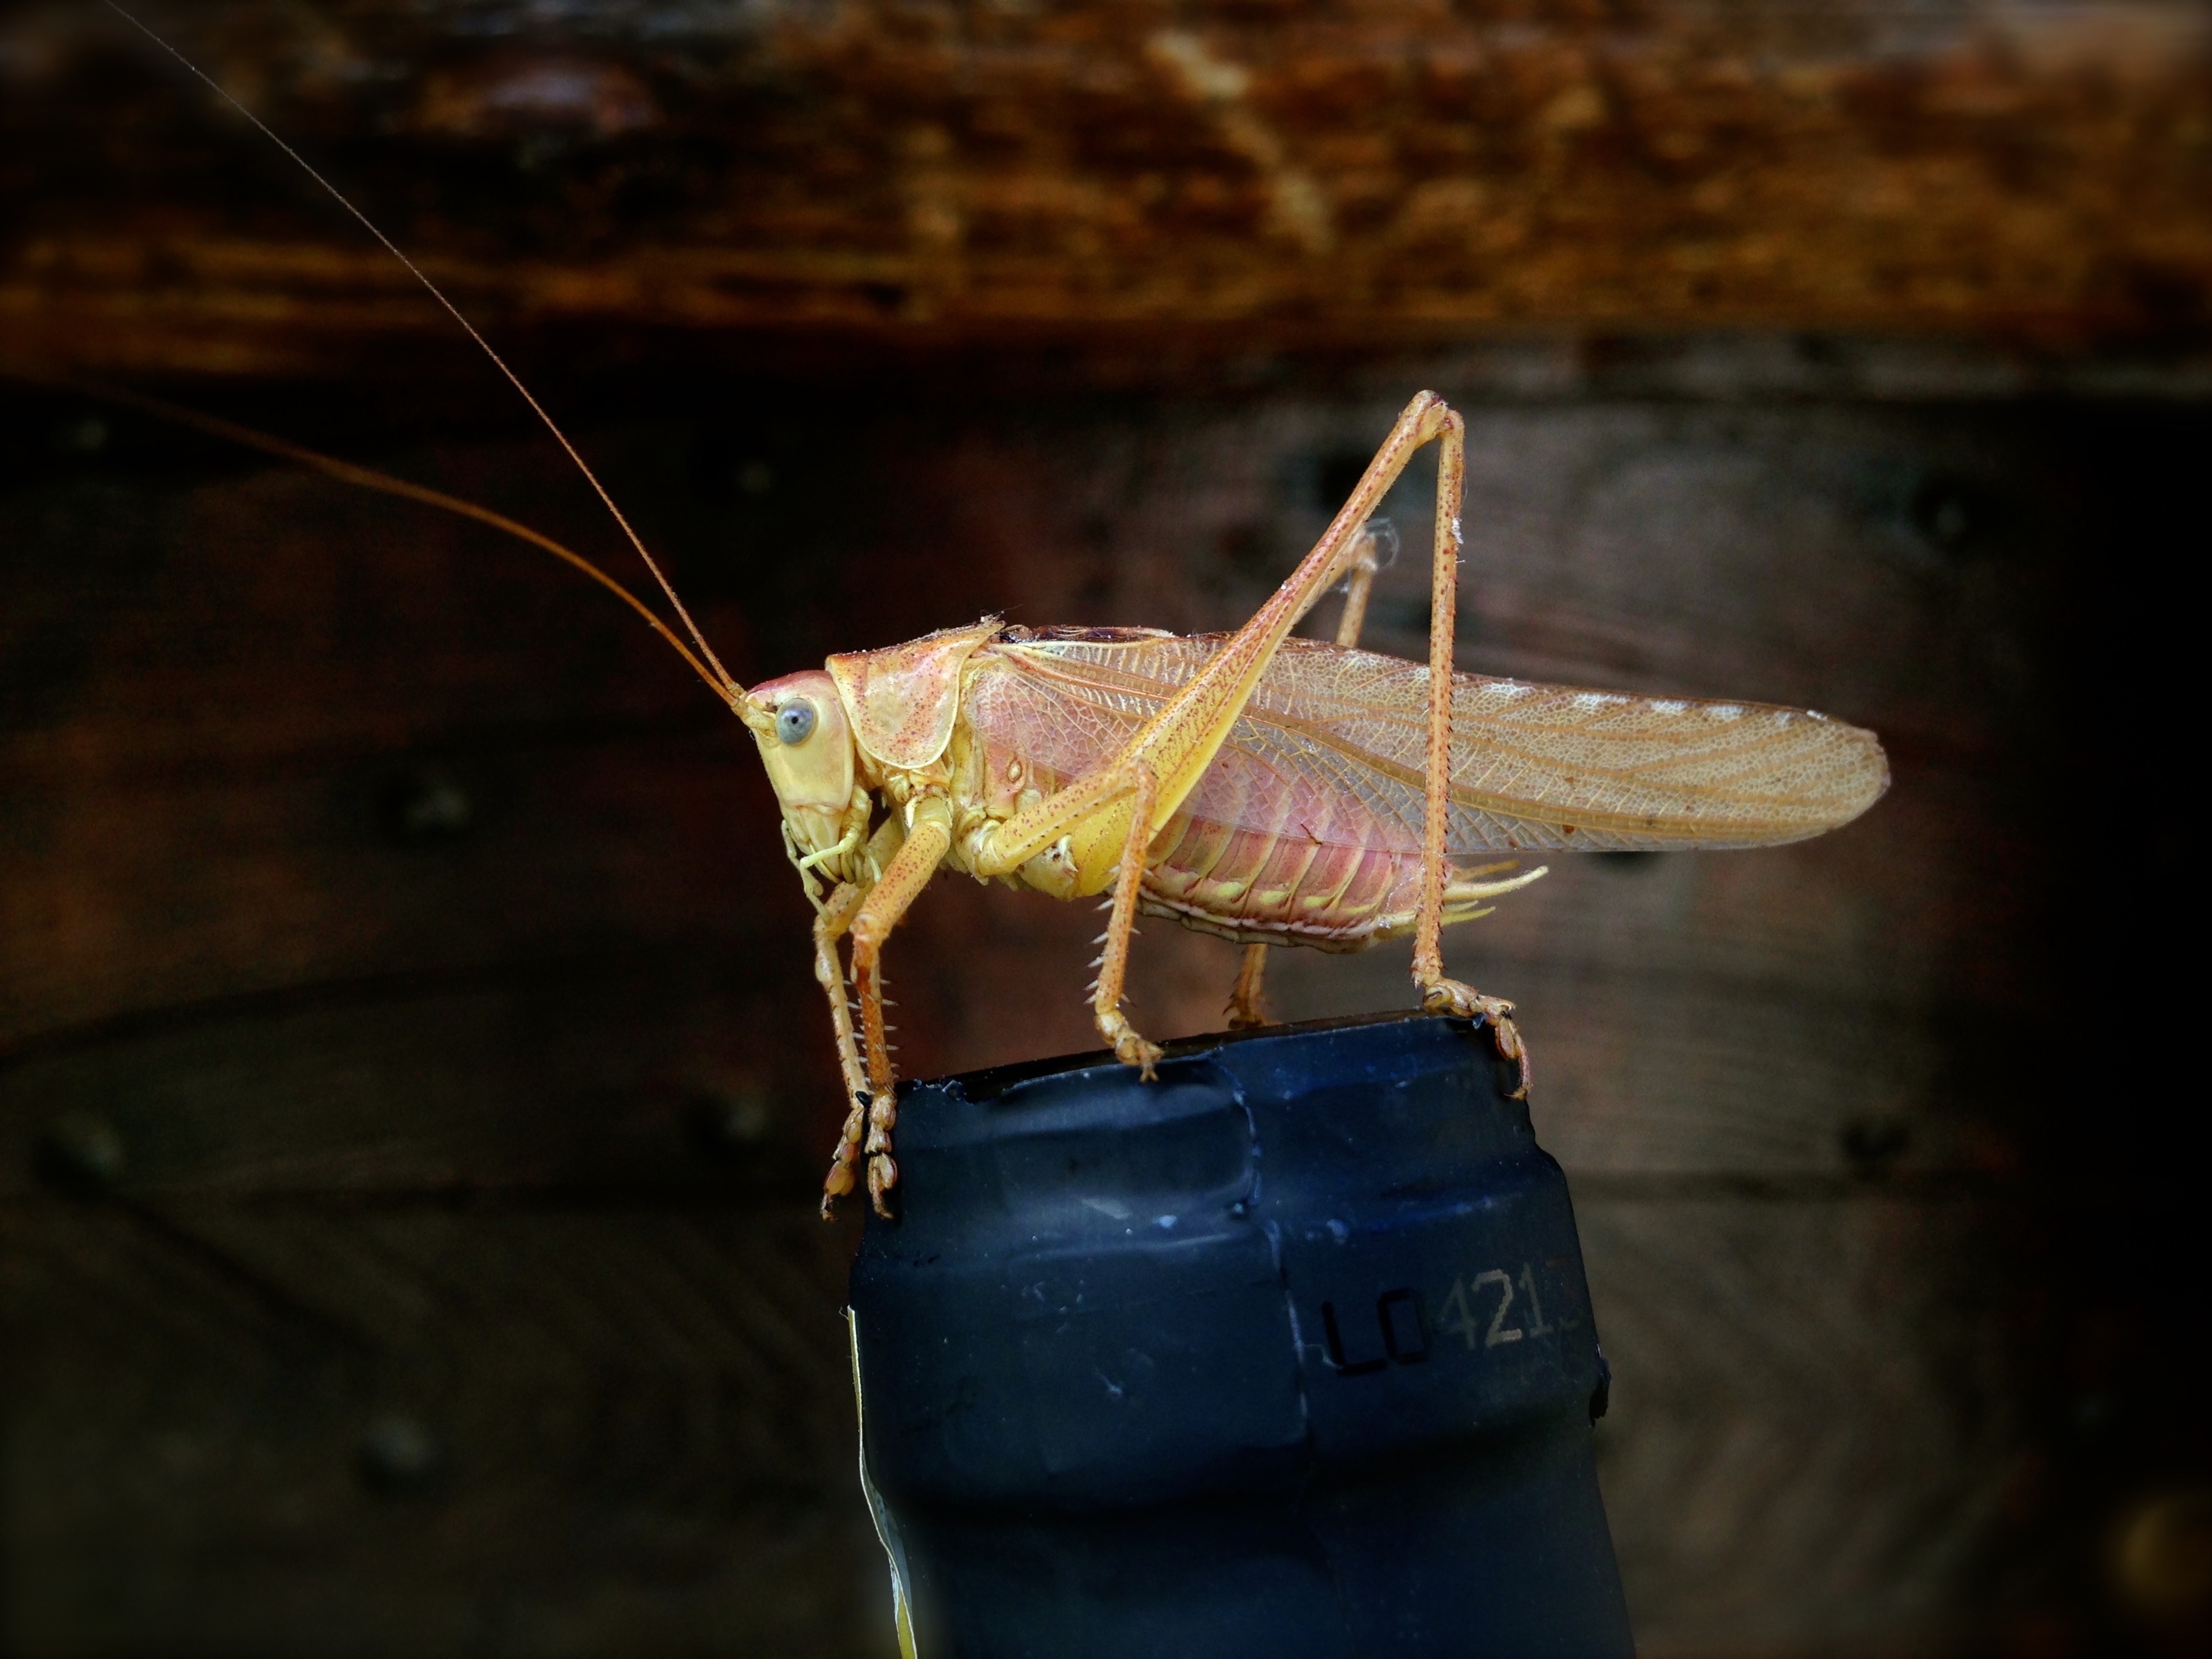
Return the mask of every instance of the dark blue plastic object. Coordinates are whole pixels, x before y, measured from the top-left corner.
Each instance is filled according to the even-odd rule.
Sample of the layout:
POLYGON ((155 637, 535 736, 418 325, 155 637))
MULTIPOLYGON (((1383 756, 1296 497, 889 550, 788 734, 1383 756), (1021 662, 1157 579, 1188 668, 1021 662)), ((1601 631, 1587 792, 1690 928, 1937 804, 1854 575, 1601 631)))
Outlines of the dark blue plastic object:
POLYGON ((1632 1644, 1593 1465, 1589 1432, 1608 1390, 1563 1173, 1535 1144, 1525 1106, 1505 1097, 1490 1032, 1468 1022, 1420 1016, 1283 1027, 1174 1045, 1152 1085, 1101 1055, 1004 1069, 908 1087, 899 1112, 900 1222, 870 1220, 851 1280, 867 1475, 924 1659, 1472 1659, 1472 1656, 1630 1656, 1632 1644))

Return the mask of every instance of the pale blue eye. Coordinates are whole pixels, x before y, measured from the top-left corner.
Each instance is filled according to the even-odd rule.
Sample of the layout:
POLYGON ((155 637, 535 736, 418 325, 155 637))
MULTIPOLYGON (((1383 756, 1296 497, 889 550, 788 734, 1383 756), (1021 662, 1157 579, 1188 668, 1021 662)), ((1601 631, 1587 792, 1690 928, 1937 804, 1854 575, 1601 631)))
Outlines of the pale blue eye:
POLYGON ((787 704, 778 711, 775 719, 777 736, 785 745, 795 745, 804 741, 813 731, 817 723, 817 714, 812 703, 803 701, 796 701, 787 704))

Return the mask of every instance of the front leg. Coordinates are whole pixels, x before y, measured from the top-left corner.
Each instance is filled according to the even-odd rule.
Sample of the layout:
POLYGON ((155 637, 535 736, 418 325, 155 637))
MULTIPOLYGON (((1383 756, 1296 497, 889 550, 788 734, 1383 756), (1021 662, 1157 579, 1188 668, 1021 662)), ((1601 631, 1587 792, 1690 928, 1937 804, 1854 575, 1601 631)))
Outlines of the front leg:
POLYGON ((864 1148, 868 1158, 868 1186, 877 1214, 890 1218, 885 1194, 898 1181, 891 1138, 896 1118, 896 1086, 884 1023, 879 960, 883 944, 904 913, 931 880, 951 843, 951 805, 941 797, 926 797, 913 802, 905 840, 862 903, 851 926, 853 982, 860 1006, 861 1041, 866 1058, 869 1129, 864 1148))
POLYGON ((836 886, 817 913, 813 927, 816 976, 829 1001, 848 1107, 830 1172, 824 1181, 822 1210, 824 1219, 831 1218, 836 1200, 854 1190, 857 1163, 866 1130, 866 1115, 872 1095, 860 1059, 845 975, 837 947, 868 894, 868 887, 849 881, 836 886))

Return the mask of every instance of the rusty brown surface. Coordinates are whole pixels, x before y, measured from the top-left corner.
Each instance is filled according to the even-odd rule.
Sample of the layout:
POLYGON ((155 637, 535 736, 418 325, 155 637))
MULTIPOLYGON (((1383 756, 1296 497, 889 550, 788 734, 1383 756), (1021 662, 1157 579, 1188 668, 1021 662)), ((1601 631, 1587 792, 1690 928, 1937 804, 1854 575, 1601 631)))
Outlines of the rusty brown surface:
MULTIPOLYGON (((357 3, 149 9, 152 21, 329 171, 476 315, 507 332, 569 327, 804 333, 848 346, 1106 338, 1139 356, 1163 331, 1232 344, 1407 345, 1486 331, 1750 326, 1975 335, 2068 349, 2120 339, 2201 340, 2212 313, 2212 31, 2200 6, 2173 3, 1819 7, 1075 4, 763 3, 744 9, 612 0, 561 7, 357 3)), ((20 11, 0 33, 8 202, 0 246, 0 350, 107 368, 278 372, 354 364, 446 325, 403 271, 173 63, 98 6, 20 11)))

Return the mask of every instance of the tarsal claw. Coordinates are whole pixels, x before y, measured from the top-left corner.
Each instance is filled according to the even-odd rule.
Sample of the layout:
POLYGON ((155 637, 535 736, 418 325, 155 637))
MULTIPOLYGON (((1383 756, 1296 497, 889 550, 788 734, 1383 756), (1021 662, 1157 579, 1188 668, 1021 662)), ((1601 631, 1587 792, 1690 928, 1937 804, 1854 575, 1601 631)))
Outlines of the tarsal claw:
POLYGON ((899 1176, 896 1161, 886 1152, 878 1152, 871 1156, 869 1162, 869 1186, 872 1203, 876 1214, 885 1220, 895 1220, 896 1217, 888 1203, 887 1194, 896 1186, 899 1176))
POLYGON ((1518 1081, 1507 1097, 1526 1100, 1532 1079, 1532 1065, 1512 1017, 1516 1006, 1511 1001, 1483 994, 1461 982, 1445 979, 1423 988, 1422 1004, 1425 1012, 1484 1020, 1492 1030, 1495 1048, 1501 1059, 1516 1063, 1518 1081))

